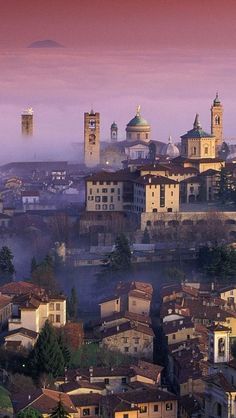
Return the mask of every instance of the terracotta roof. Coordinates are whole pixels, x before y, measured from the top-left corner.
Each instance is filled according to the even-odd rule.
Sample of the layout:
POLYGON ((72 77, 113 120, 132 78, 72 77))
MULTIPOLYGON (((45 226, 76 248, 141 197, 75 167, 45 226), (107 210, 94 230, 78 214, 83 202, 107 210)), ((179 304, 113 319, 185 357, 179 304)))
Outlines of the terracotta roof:
POLYGON ((27 329, 23 327, 16 329, 8 332, 4 337, 5 339, 13 335, 20 334, 27 337, 31 339, 36 339, 38 335, 38 333, 29 329, 27 329))
POLYGON ((178 182, 169 178, 163 176, 159 176, 150 174, 148 174, 139 177, 134 181, 140 184, 149 185, 156 185, 167 184, 171 184, 175 185, 179 183, 178 182))
POLYGON ((4 285, 0 287, 0 292, 4 294, 11 295, 15 295, 26 294, 30 292, 33 293, 40 294, 46 292, 41 288, 32 283, 23 281, 18 281, 20 282, 13 282, 7 283, 4 285))
POLYGON ((212 385, 218 386, 226 392, 236 392, 236 387, 230 384, 224 376, 222 372, 221 372, 214 374, 206 377, 205 376, 204 381, 212 385))
POLYGON ((133 281, 131 282, 119 282, 116 287, 116 291, 121 294, 124 293, 128 292, 132 290, 135 290, 152 295, 153 291, 153 288, 151 284, 146 282, 137 281, 133 281))
POLYGON ((164 390, 158 389, 154 388, 156 389, 146 389, 127 392, 119 396, 124 400, 135 404, 140 404, 144 403, 155 402, 166 401, 177 400, 177 398, 174 394, 164 390))
POLYGON ((102 391, 107 386, 102 382, 91 383, 89 380, 86 380, 83 378, 75 380, 62 384, 61 386, 61 390, 62 388, 63 392, 68 393, 76 390, 82 388, 98 390, 102 391))
POLYGON ((98 406, 101 399, 102 395, 94 393, 95 394, 89 393, 91 394, 72 395, 70 395, 70 398, 74 406, 79 407, 94 406, 98 406))
POLYGON ((124 312, 113 312, 115 313, 108 317, 106 317, 98 321, 97 324, 109 324, 109 322, 110 322, 121 319, 127 319, 150 325, 151 324, 151 320, 149 316, 140 314, 138 314, 131 312, 126 311, 124 312))
POLYGON ((163 325, 163 329, 165 334, 168 335, 176 332, 183 329, 194 329, 194 324, 191 319, 191 317, 184 317, 186 318, 177 319, 173 321, 165 322, 163 325))
POLYGON ((102 332, 102 338, 106 338, 115 335, 132 330, 135 330, 136 332, 148 335, 154 337, 154 333, 152 329, 144 325, 138 324, 140 323, 131 322, 127 322, 117 326, 106 329, 102 332))
POLYGON ((162 372, 163 368, 162 366, 144 361, 143 360, 139 360, 137 365, 130 365, 130 369, 133 370, 134 374, 137 375, 145 377, 153 380, 156 381, 160 373, 162 372))
POLYGON ((57 405, 60 400, 63 404, 67 412, 72 413, 76 413, 77 411, 70 398, 67 394, 62 392, 46 389, 40 389, 30 395, 27 393, 19 393, 15 395, 12 399, 13 407, 15 414, 29 407, 31 407, 42 414, 50 414, 57 405))

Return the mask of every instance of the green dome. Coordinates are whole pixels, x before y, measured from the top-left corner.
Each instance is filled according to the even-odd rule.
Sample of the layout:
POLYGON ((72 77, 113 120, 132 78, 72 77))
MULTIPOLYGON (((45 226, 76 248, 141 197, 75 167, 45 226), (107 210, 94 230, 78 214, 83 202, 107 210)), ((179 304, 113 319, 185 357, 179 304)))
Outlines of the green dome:
POLYGON ((149 126, 148 122, 143 118, 139 115, 137 115, 132 119, 131 119, 129 123, 128 122, 127 127, 144 126, 149 126))
POLYGON ((118 127, 115 121, 111 124, 111 129, 117 128, 118 127))

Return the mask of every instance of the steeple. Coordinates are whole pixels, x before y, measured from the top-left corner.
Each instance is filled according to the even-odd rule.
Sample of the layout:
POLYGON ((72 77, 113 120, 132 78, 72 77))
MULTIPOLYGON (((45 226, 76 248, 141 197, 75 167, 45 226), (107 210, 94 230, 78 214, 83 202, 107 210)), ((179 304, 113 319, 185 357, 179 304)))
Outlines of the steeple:
POLYGON ((217 106, 221 105, 221 100, 220 102, 218 91, 216 92, 216 96, 213 102, 214 107, 215 106, 217 106))
POLYGON ((199 118, 199 114, 197 113, 194 121, 193 128, 196 130, 202 129, 201 124, 199 118))

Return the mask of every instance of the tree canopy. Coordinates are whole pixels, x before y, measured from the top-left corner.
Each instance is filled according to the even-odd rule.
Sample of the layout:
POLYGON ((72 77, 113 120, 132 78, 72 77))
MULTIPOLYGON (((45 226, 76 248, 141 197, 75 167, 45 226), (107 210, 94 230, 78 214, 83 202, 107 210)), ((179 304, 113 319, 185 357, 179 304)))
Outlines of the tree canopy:
POLYGON ((121 235, 118 235, 115 241, 115 248, 113 252, 111 252, 108 256, 108 266, 113 270, 126 270, 130 268, 131 266, 131 252, 129 244, 127 237, 123 234, 119 234, 121 235))
POLYGON ((66 410, 61 400, 62 399, 60 399, 57 406, 54 408, 52 412, 49 416, 52 418, 68 418, 70 415, 66 410))
POLYGON ((198 262, 199 266, 208 276, 217 278, 222 279, 226 279, 235 276, 236 272, 236 251, 228 246, 224 244, 216 244, 212 246, 207 245, 200 247, 198 255, 198 262))
POLYGON ((15 272, 15 269, 13 263, 13 258, 14 258, 11 251, 7 246, 3 246, 0 251, 0 280, 4 282, 11 281, 15 272))

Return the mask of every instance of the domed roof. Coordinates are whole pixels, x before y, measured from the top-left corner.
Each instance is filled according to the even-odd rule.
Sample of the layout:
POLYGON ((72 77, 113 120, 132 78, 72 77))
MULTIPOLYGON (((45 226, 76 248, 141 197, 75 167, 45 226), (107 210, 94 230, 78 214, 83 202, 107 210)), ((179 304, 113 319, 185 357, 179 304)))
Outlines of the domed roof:
POLYGON ((117 123, 114 121, 111 125, 111 129, 118 128, 117 123))
POLYGON ((216 96, 213 103, 214 103, 214 106, 220 105, 221 104, 218 93, 217 91, 216 96))
POLYGON ((137 111, 137 112, 134 118, 131 119, 127 125, 127 127, 144 126, 150 127, 147 121, 143 118, 141 117, 140 110, 140 106, 138 106, 137 111))
POLYGON ((168 156, 166 157, 174 158, 178 157, 180 154, 180 152, 178 148, 175 144, 173 144, 171 136, 170 135, 169 140, 168 144, 165 147, 164 151, 164 155, 168 156))

